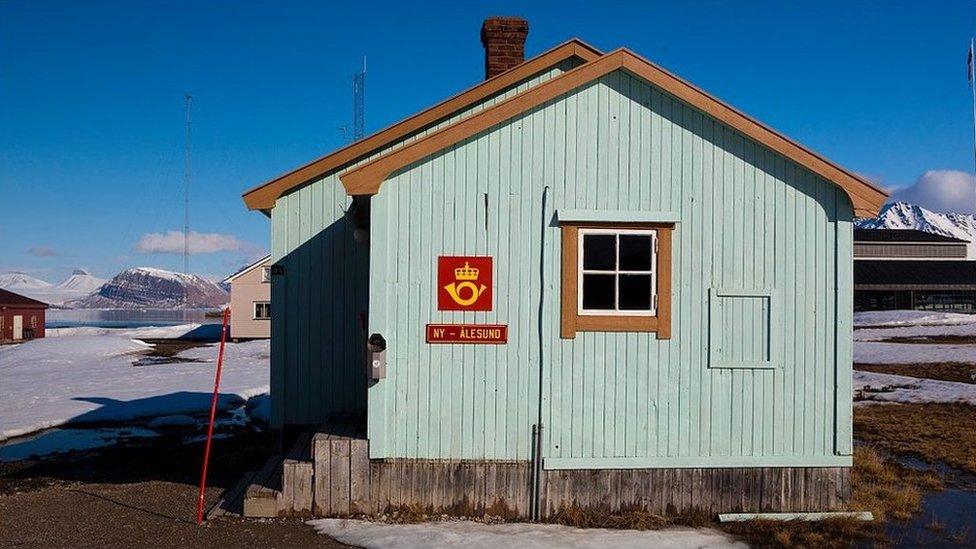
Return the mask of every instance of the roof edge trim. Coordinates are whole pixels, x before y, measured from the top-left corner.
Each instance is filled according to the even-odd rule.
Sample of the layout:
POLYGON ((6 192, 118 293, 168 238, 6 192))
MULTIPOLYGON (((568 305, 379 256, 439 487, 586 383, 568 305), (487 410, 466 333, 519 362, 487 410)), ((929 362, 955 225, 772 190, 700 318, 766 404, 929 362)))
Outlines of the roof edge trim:
POLYGON ((624 48, 621 48, 583 65, 464 119, 340 175, 340 179, 349 195, 368 195, 377 193, 381 185, 394 171, 452 145, 457 142, 505 121, 525 111, 618 69, 624 69, 662 89, 673 96, 839 186, 849 195, 854 208, 854 214, 860 216, 875 216, 889 195, 865 179, 839 166, 649 61, 624 48))
POLYGON ((310 181, 336 168, 365 156, 438 120, 473 104, 531 75, 572 57, 579 57, 589 62, 603 55, 600 51, 579 39, 573 38, 546 51, 496 76, 481 82, 435 105, 421 111, 359 140, 300 167, 245 191, 241 196, 249 210, 267 210, 273 208, 278 197, 292 189, 310 181))

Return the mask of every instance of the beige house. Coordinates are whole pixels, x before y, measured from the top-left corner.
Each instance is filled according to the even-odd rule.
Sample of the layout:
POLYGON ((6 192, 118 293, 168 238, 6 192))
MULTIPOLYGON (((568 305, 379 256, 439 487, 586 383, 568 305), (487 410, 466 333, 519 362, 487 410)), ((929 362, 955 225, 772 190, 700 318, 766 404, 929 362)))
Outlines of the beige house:
POLYGON ((270 321, 271 303, 271 268, 270 256, 266 256, 225 279, 224 282, 230 285, 231 301, 231 325, 230 336, 235 339, 252 339, 269 338, 271 333, 270 321))

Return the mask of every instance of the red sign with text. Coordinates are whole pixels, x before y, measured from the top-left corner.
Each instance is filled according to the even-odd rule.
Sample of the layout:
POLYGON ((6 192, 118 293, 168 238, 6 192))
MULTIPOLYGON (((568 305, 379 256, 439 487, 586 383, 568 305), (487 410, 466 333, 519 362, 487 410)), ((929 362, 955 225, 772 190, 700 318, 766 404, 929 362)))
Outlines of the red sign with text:
POLYGON ((426 329, 426 343, 497 344, 503 344, 507 342, 507 325, 445 324, 427 324, 426 329))
POLYGON ((490 311, 492 307, 492 258, 485 256, 439 256, 437 265, 438 279, 437 286, 438 310, 455 311, 490 311))

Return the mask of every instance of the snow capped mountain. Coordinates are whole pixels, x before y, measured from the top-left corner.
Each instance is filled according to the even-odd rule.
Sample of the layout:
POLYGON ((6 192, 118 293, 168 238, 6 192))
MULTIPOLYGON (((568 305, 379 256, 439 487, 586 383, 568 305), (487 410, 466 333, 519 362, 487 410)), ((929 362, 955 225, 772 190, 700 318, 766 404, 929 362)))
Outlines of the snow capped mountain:
POLYGON ((0 287, 52 305, 60 305, 66 301, 82 298, 86 296, 103 284, 105 280, 94 277, 84 270, 76 268, 72 275, 57 285, 53 285, 45 281, 20 273, 9 273, 0 275, 0 287))
POLYGON ((81 292, 86 295, 92 292, 104 284, 107 280, 92 276, 89 272, 83 269, 75 269, 69 277, 56 286, 57 288, 68 291, 81 292))
POLYGON ((229 300, 229 294, 214 283, 196 275, 181 274, 154 268, 140 267, 124 270, 87 297, 66 304, 72 307, 85 308, 150 308, 171 309, 212 308, 226 304, 229 300))
POLYGON ((18 293, 17 290, 26 290, 48 288, 52 287, 52 284, 42 280, 20 272, 9 272, 11 273, 0 274, 0 288, 6 289, 18 293))
POLYGON ((962 239, 970 242, 968 249, 970 258, 976 257, 976 216, 971 214, 945 213, 934 212, 907 202, 895 202, 884 205, 877 218, 862 218, 855 222, 856 227, 870 229, 915 229, 944 236, 962 239))

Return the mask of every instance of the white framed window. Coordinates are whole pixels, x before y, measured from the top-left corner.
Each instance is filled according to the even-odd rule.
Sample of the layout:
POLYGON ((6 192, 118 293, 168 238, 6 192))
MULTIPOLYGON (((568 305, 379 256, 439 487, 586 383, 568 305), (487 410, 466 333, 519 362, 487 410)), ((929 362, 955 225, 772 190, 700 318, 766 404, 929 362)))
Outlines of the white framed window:
POLYGON ((263 266, 261 269, 261 281, 266 283, 271 281, 271 266, 263 266))
POLYGON ((578 315, 621 316, 655 316, 657 312, 657 271, 658 235, 655 229, 631 229, 579 228, 577 266, 578 286, 578 315))
POLYGON ((271 318, 271 313, 270 302, 264 301, 259 302, 253 302, 253 319, 258 320, 263 320, 271 318))

